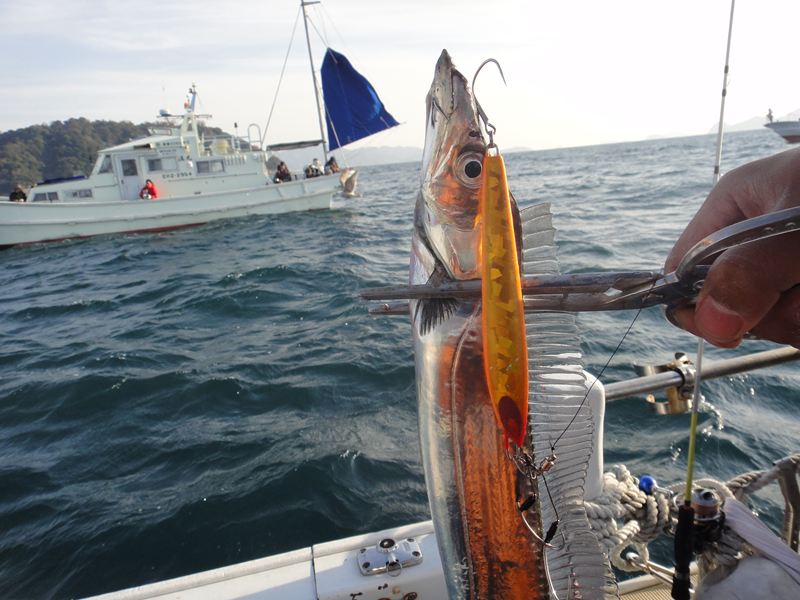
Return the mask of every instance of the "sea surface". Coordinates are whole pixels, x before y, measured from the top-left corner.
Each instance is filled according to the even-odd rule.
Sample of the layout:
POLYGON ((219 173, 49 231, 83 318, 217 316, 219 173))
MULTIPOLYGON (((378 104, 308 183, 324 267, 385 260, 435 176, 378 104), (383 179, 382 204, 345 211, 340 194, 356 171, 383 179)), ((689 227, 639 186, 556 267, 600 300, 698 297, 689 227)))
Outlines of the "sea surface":
MULTIPOLYGON (((304 547, 315 543, 430 518, 418 447, 412 340, 408 317, 369 317, 359 289, 406 282, 418 164, 364 167, 359 177, 362 195, 343 210, 233 220, 170 233, 116 236, 12 249, 0 254, 0 598, 71 598, 111 591, 304 547)), ((715 137, 696 137, 510 154, 506 157, 511 189, 520 204, 551 201, 563 271, 658 269, 677 236, 704 199, 711 185, 715 137)), ((793 364, 708 382, 698 450, 698 475, 725 479, 800 450, 800 366, 793 364)), ((652 473, 664 486, 684 479, 689 416, 659 417, 638 397, 610 403, 606 413, 605 462, 626 464, 634 474, 652 473)), ((696 340, 668 324, 659 309, 644 310, 603 377, 606 383, 634 376, 633 362, 664 363, 678 350, 695 354, 696 340)), ((580 315, 586 368, 597 373, 609 358, 634 316, 630 313, 580 315)), ((767 130, 730 134, 725 138, 723 170, 786 149, 783 141, 767 130)), ((783 504, 775 488, 758 497, 758 511, 776 526, 783 504)), ((774 347, 766 342, 748 342, 737 351, 708 350, 711 360, 774 347)), ((669 563, 669 548, 661 543, 655 557, 669 563)))

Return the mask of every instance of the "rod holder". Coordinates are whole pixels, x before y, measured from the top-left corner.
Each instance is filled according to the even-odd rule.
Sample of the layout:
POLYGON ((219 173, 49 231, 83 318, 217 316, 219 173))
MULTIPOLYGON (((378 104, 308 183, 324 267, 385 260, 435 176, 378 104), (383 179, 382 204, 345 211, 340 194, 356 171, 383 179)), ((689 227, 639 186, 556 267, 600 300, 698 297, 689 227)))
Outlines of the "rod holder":
POLYGON ((693 364, 685 352, 676 352, 673 360, 661 365, 652 365, 634 364, 634 369, 639 376, 651 376, 660 373, 674 372, 680 375, 680 380, 674 385, 665 386, 666 401, 658 399, 653 393, 646 395, 646 400, 658 415, 667 415, 682 414, 691 410, 691 400, 693 395, 696 372, 693 364))

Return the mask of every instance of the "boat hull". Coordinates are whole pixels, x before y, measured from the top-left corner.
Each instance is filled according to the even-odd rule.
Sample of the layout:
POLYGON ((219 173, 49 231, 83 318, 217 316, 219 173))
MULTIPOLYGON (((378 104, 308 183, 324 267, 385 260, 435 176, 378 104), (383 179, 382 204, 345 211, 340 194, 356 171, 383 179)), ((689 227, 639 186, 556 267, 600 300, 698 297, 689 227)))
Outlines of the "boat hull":
POLYGON ((255 215, 279 214, 298 211, 331 209, 333 195, 340 189, 338 177, 330 176, 262 187, 162 199, 107 202, 55 203, 16 203, 8 202, 0 204, 0 249, 18 245, 119 233, 161 231, 198 225, 217 220, 255 215))
POLYGON ((800 143, 800 121, 776 121, 774 122, 765 124, 765 126, 781 136, 788 143, 800 143))

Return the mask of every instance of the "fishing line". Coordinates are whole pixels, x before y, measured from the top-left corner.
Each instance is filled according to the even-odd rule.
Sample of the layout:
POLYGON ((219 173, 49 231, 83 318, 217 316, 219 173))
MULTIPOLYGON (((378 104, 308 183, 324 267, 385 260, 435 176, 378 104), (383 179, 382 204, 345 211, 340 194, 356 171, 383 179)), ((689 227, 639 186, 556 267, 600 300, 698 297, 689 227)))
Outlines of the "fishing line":
MULTIPOLYGON (((550 573, 549 562, 547 559, 547 554, 546 547, 551 546, 549 543, 555 535, 560 520, 556 506, 554 502, 545 477, 542 473, 542 478, 548 497, 553 508, 556 519, 549 527, 547 533, 542 541, 542 555, 544 559, 545 572, 551 595, 555 600, 559 600, 557 592, 550 573)), ((566 545, 566 540, 563 536, 563 531, 562 538, 564 545, 566 545)))
MULTIPOLYGON (((722 149, 724 115, 729 71, 729 62, 735 1, 731 0, 731 6, 727 40, 722 90, 715 162, 714 167, 713 186, 720 180, 720 168, 722 149)), ((692 414, 692 420, 690 426, 690 450, 687 457, 690 461, 687 470, 687 483, 686 498, 689 502, 691 498, 690 486, 693 473, 698 401, 699 373, 704 347, 704 338, 699 338, 697 351, 698 375, 693 393, 692 414)), ((555 451, 555 446, 565 434, 577 418, 591 391, 617 353, 641 313, 643 308, 639 308, 631 323, 615 349, 587 391, 577 410, 570 421, 562 432, 551 445, 551 451, 555 451)))
MULTIPOLYGON (((549 460, 555 460, 555 446, 573 424, 583 407, 591 391, 612 361, 641 314, 643 307, 639 307, 634 316, 616 347, 588 389, 575 413, 560 435, 551 445, 551 455, 545 459, 543 463, 549 460)), ((544 538, 540 538, 534 531, 534 535, 542 541, 546 575, 552 596, 559 600, 551 579, 545 548, 552 547, 550 543, 557 533, 560 522, 560 518, 556 504, 553 499, 543 469, 539 474, 543 482, 551 506, 554 512, 555 519, 549 526, 544 538)), ((523 513, 522 518, 526 526, 533 532, 523 513)), ((566 546, 566 540, 562 531, 562 541, 566 546)), ((654 280, 650 292, 655 284, 654 280)))
MULTIPOLYGON (((591 391, 604 373, 620 349, 626 338, 629 334, 640 315, 644 307, 639 307, 633 318, 619 342, 598 374, 596 375, 594 380, 587 390, 577 410, 569 422, 561 433, 551 445, 551 451, 555 452, 555 446, 567 432, 579 415, 591 391)), ((651 285, 651 289, 644 297, 645 299, 652 289, 655 284, 655 280, 651 285)))
POLYGON ((545 477, 544 472, 541 476, 543 482, 549 499, 553 509, 556 519, 549 527, 544 539, 544 544, 547 545, 553 538, 555 536, 560 519, 556 505, 554 502, 545 477))
MULTIPOLYGON (((685 503, 690 503, 691 499, 695 459, 697 422, 700 399, 701 366, 705 345, 705 339, 698 337, 696 379, 692 395, 692 407, 690 427, 689 447, 687 453, 687 471, 686 486, 684 497, 685 503)), ((729 76, 729 63, 733 23, 734 17, 735 0, 731 0, 731 4, 722 87, 718 130, 712 183, 712 187, 718 183, 721 175, 720 171, 723 139, 725 103, 727 95, 727 88, 729 76)))
MULTIPOLYGON (((687 470, 683 504, 678 507, 678 516, 674 534, 674 566, 671 595, 674 600, 691 600, 690 566, 694 556, 694 536, 695 512, 692 502, 698 416, 700 400, 700 388, 702 368, 702 361, 705 344, 703 337, 698 337, 697 358, 697 377, 692 395, 692 408, 689 432, 689 445, 687 455, 687 470)), ((725 102, 727 94, 727 86, 729 70, 729 62, 735 4, 735 0, 731 0, 731 4, 721 98, 719 124, 712 187, 718 183, 720 175, 725 102)))

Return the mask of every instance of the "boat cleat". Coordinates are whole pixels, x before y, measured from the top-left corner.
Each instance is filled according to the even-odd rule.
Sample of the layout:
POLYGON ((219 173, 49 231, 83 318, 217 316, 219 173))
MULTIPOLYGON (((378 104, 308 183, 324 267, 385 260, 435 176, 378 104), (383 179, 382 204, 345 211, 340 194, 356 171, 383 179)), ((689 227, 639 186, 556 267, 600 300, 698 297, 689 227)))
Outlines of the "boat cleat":
POLYGON ((361 548, 358 552, 358 562, 360 571, 364 576, 381 574, 385 573, 391 576, 398 576, 403 569, 423 563, 422 550, 418 542, 413 538, 408 538, 398 541, 392 538, 384 538, 374 546, 361 548))

